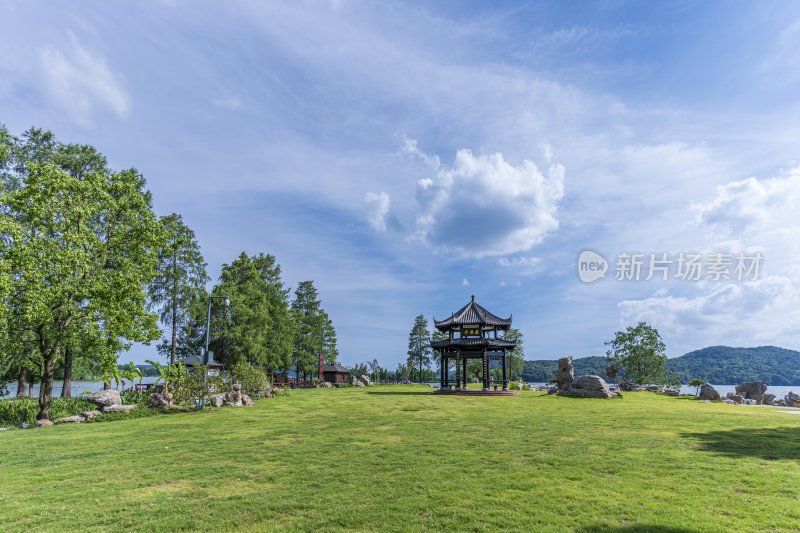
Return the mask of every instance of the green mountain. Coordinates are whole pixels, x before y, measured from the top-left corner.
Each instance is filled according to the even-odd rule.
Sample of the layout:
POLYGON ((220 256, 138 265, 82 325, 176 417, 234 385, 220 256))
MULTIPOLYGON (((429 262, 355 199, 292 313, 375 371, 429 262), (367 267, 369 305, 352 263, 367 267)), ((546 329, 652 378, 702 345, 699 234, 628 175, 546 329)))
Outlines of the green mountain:
MULTIPOLYGON (((772 346, 766 346, 751 348, 737 348, 722 346, 713 346, 691 352, 668 360, 668 367, 671 372, 677 375, 684 384, 697 377, 715 384, 736 384, 747 381, 760 380, 771 386, 800 385, 800 352, 772 346)), ((544 382, 556 376, 557 360, 525 361, 522 377, 526 382, 544 382)), ((602 376, 607 365, 605 356, 592 356, 581 358, 574 358, 575 375, 593 374, 602 376)))

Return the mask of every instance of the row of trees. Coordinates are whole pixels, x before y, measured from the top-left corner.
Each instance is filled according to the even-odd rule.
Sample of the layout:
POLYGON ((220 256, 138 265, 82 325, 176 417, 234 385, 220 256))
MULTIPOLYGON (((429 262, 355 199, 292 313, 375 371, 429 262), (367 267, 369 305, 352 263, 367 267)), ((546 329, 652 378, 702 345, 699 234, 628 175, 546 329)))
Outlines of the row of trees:
POLYGON ((157 347, 173 364, 178 357, 199 354, 206 334, 206 310, 211 296, 229 296, 231 307, 221 306, 221 299, 211 299, 212 345, 218 359, 230 367, 244 361, 271 371, 310 373, 316 368, 319 353, 326 353, 328 363, 337 358, 335 330, 310 280, 297 285, 293 299, 281 279, 281 269, 273 255, 242 255, 223 267, 219 282, 210 292, 205 291, 209 278, 195 235, 178 214, 157 218, 144 177, 134 168, 117 172, 109 168, 106 158, 91 146, 61 143, 48 131, 33 128, 17 138, 0 125, 0 353, 0 379, 17 378, 19 395, 27 382, 40 381, 39 418, 49 418, 54 376, 58 369, 65 379, 62 395, 70 396, 73 365, 91 369, 96 373, 113 374, 119 354, 136 342, 150 343, 161 337, 158 321, 167 327, 167 335, 157 347))
MULTIPOLYGON (((420 314, 415 317, 414 322, 409 334, 408 349, 407 353, 408 357, 406 364, 399 366, 408 368, 409 380, 422 382, 439 380, 440 355, 429 346, 432 341, 444 340, 448 338, 448 333, 435 330, 432 334, 429 330, 428 322, 424 315, 420 314), (436 371, 430 371, 431 365, 435 365, 436 371)), ((501 333, 499 338, 517 342, 515 349, 507 353, 508 375, 511 380, 518 378, 522 372, 525 360, 523 334, 515 328, 510 328, 501 333)), ((467 361, 467 375, 478 377, 482 371, 482 362, 476 359, 467 361)), ((493 379, 501 379, 501 369, 491 369, 493 379)))

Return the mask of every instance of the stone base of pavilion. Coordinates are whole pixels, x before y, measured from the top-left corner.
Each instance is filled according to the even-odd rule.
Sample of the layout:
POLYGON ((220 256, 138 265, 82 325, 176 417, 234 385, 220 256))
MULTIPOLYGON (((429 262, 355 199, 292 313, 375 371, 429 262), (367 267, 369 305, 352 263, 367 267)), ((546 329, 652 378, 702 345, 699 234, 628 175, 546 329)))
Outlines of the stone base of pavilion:
POLYGON ((447 389, 436 389, 428 394, 447 395, 476 396, 519 396, 518 392, 507 390, 508 391, 499 390, 495 391, 493 390, 471 389, 464 390, 458 389, 453 390, 447 389))

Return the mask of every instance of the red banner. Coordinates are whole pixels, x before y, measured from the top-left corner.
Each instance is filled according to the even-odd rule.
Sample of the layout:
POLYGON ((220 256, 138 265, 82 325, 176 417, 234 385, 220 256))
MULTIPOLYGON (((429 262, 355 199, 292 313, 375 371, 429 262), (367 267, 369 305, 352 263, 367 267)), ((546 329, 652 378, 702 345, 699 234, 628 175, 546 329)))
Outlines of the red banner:
POLYGON ((319 379, 322 380, 323 378, 323 374, 324 356, 321 352, 319 358, 319 379))

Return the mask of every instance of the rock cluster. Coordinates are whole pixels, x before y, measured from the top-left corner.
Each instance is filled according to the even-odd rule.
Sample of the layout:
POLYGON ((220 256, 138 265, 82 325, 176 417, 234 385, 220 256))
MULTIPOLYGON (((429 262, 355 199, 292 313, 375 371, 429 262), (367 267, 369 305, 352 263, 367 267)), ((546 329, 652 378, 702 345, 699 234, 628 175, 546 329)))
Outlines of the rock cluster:
POLYGON ((357 378, 357 377, 353 375, 351 376, 350 377, 350 385, 353 387, 363 387, 364 383, 357 378))
POLYGON ((321 388, 331 388, 333 387, 332 383, 325 381, 324 381, 319 384, 321 388))
POLYGON ((567 393, 572 396, 595 398, 610 398, 616 395, 620 395, 620 392, 615 393, 610 390, 604 379, 596 375, 583 375, 574 379, 571 384, 567 393))
POLYGON ((154 393, 150 395, 150 398, 147 404, 147 407, 159 409, 163 409, 167 410, 172 407, 172 403, 173 395, 170 393, 165 393, 154 393))
MULTIPOLYGON (((87 401, 99 407, 99 409, 83 412, 78 415, 60 418, 54 421, 56 424, 67 423, 80 423, 104 413, 123 412, 127 412, 137 407, 137 404, 122 405, 122 400, 118 391, 109 389, 110 390, 101 390, 88 397, 87 401)), ((44 425, 52 425, 51 421, 40 420, 36 424, 37 428, 44 425)))
POLYGON ((766 392, 767 388, 766 384, 762 381, 755 381, 751 382, 745 382, 735 387, 736 394, 743 396, 744 399, 751 400, 755 400, 760 403, 765 392, 766 392))
POLYGON ((558 368, 556 377, 557 383, 557 388, 561 391, 568 391, 573 381, 574 372, 574 368, 572 364, 572 355, 558 360, 558 368))
POLYGON ((706 383, 701 386, 699 394, 699 399, 707 401, 715 401, 720 399, 720 395, 712 385, 706 383))

